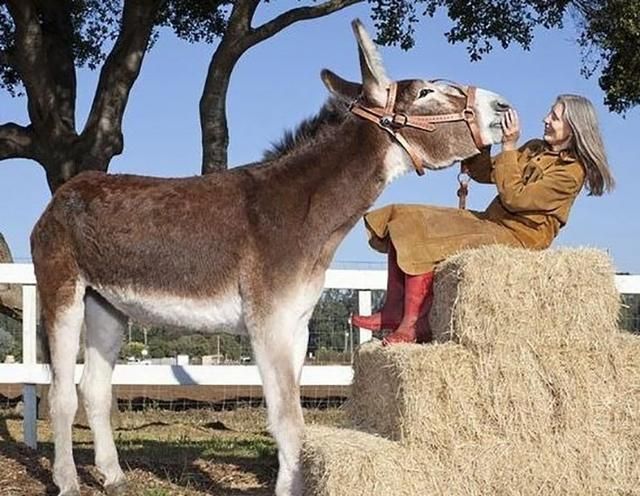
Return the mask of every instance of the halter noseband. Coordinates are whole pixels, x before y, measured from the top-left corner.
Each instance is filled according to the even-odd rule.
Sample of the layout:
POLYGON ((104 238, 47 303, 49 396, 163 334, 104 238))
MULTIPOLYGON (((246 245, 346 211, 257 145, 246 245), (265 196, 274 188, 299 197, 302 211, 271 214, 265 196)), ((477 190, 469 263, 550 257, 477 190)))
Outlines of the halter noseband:
POLYGON ((476 116, 475 105, 476 87, 468 86, 466 91, 457 86, 466 97, 465 107, 461 112, 447 114, 425 115, 408 115, 394 111, 397 92, 397 83, 391 82, 387 89, 387 101, 385 107, 366 107, 356 100, 350 107, 350 111, 360 117, 375 123, 393 137, 405 150, 409 154, 418 175, 422 176, 424 172, 423 162, 416 152, 399 130, 406 127, 432 132, 436 130, 436 124, 447 122, 454 122, 463 121, 467 123, 476 147, 480 150, 486 146, 482 139, 476 116))

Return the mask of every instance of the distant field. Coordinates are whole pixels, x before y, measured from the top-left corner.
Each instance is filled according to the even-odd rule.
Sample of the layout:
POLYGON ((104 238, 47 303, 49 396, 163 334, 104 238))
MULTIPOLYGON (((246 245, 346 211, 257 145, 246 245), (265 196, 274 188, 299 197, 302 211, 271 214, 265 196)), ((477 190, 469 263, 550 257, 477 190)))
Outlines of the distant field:
MULTIPOLYGON (((277 467, 276 446, 266 429, 266 412, 264 408, 241 408, 232 411, 192 410, 175 412, 157 409, 134 412, 119 412, 115 434, 121 462, 130 482, 130 494, 138 496, 202 496, 206 495, 245 496, 265 496, 273 494, 277 467)), ((51 477, 52 437, 48 421, 38 421, 38 437, 41 441, 37 453, 22 446, 21 418, 11 410, 0 410, 0 496, 17 496, 56 495, 56 490, 51 477)), ((74 430, 74 447, 83 496, 101 495, 99 476, 93 465, 93 451, 90 431, 85 427, 78 426, 74 430)), ((339 408, 305 410, 306 422, 328 425, 343 425, 343 413, 339 408)))

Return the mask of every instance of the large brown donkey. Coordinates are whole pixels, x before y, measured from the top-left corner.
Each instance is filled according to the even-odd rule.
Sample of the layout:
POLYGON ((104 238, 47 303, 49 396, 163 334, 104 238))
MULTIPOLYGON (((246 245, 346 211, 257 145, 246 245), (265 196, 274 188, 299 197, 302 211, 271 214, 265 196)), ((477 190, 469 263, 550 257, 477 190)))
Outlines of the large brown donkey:
POLYGON ((87 172, 61 186, 35 227, 30 241, 51 359, 52 382, 49 394, 55 442, 53 478, 63 496, 80 494, 72 452, 72 424, 77 406, 74 371, 82 324, 86 324, 85 364, 80 389, 95 442, 95 460, 108 494, 125 494, 125 478, 119 464, 110 424, 111 377, 128 317, 146 323, 211 331, 223 326, 249 335, 264 386, 270 428, 279 448, 279 468, 276 495, 301 495, 300 453, 304 426, 299 397, 299 383, 308 341, 308 321, 323 288, 325 272, 339 243, 392 179, 415 168, 439 169, 478 153, 480 147, 502 140, 501 115, 509 107, 503 98, 488 91, 441 81, 415 79, 392 82, 387 77, 375 47, 359 21, 352 23, 358 43, 363 84, 350 83, 325 70, 321 77, 336 101, 346 102, 342 111, 323 111, 306 137, 297 136, 263 162, 201 177, 169 179, 87 172))

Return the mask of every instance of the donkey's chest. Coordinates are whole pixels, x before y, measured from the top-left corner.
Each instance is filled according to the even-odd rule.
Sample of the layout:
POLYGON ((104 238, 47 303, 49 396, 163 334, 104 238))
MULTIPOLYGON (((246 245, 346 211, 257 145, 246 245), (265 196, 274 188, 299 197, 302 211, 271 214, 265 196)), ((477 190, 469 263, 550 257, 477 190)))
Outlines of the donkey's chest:
POLYGON ((96 289, 107 301, 124 314, 141 323, 161 326, 185 328, 203 332, 222 331, 241 334, 246 332, 241 324, 241 316, 242 308, 240 296, 231 292, 220 296, 205 299, 139 291, 128 288, 102 287, 96 289))

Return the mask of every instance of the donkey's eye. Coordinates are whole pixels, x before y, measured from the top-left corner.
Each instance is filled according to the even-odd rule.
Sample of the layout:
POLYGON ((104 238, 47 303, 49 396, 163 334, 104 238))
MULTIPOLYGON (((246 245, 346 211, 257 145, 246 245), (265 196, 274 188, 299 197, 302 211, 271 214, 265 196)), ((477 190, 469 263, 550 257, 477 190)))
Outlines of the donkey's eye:
POLYGON ((423 98, 434 92, 435 91, 433 89, 425 88, 422 89, 421 89, 418 95, 418 98, 423 98))

